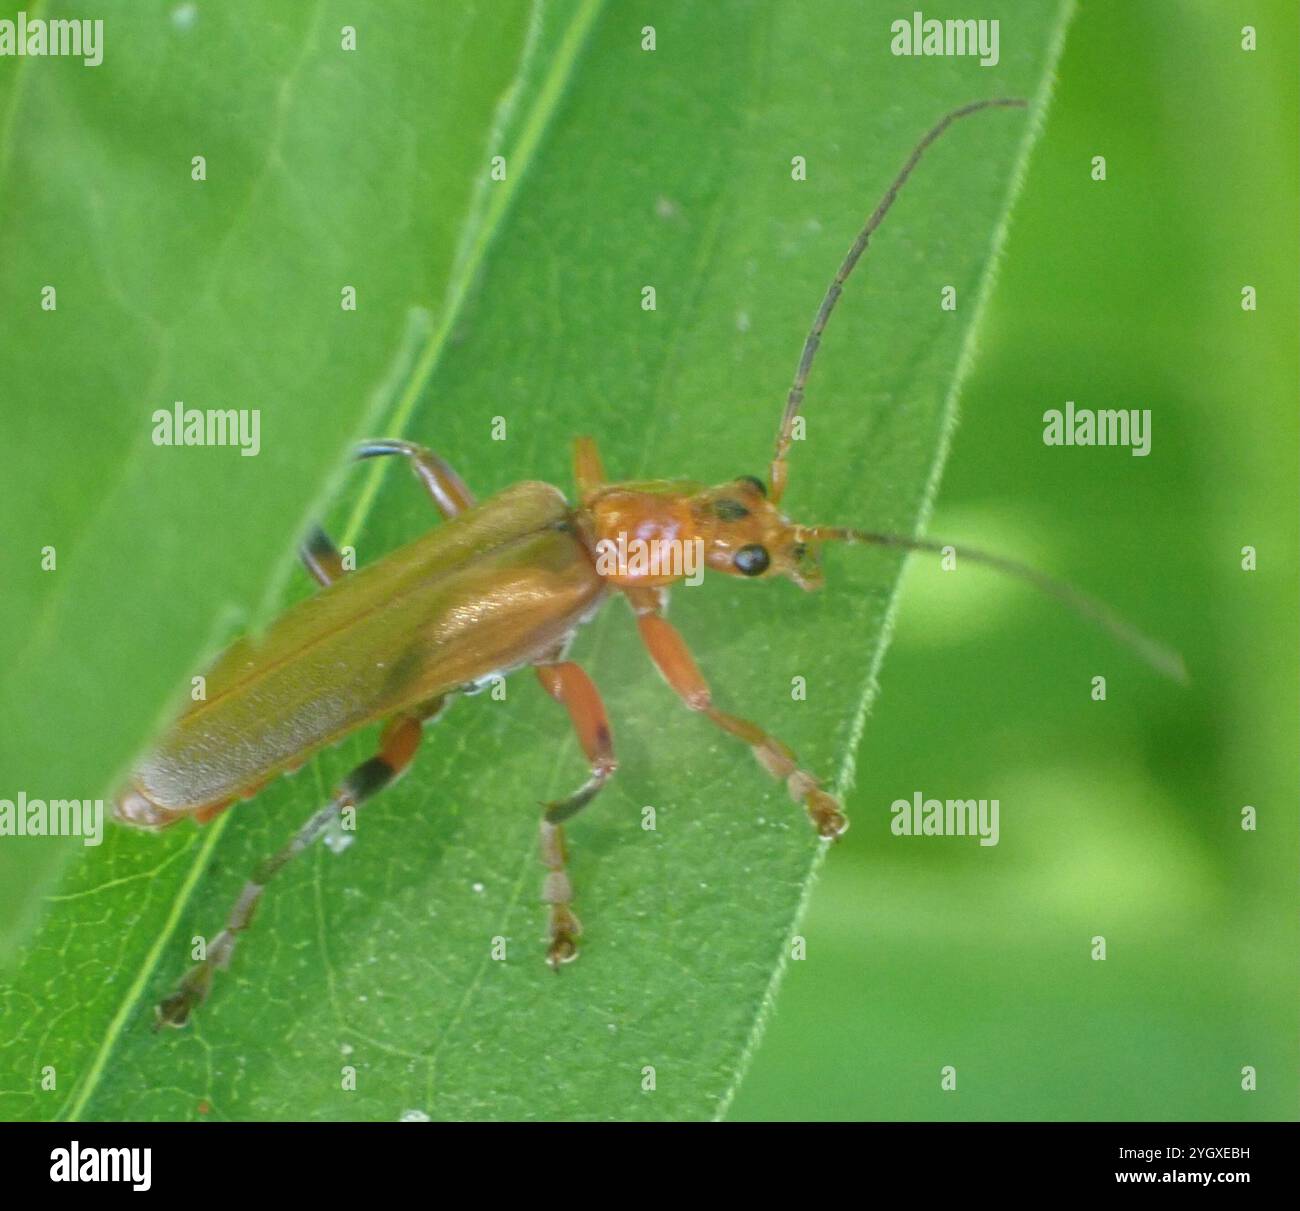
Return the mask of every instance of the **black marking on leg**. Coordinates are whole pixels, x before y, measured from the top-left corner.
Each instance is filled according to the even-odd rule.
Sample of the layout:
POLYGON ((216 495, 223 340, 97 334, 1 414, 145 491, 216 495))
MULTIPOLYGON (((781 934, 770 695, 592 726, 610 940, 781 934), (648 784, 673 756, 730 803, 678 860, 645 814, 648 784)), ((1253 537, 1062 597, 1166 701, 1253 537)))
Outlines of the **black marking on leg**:
POLYGON ((590 779, 585 785, 572 795, 565 799, 544 804, 545 818, 548 823, 559 824, 575 815, 594 799, 606 780, 606 776, 598 776, 590 779))
POLYGON ((353 770, 344 781, 345 791, 354 804, 359 804, 385 787, 395 776, 396 772, 393 766, 382 756, 375 756, 364 762, 353 770))
POLYGON ((320 526, 313 526, 306 536, 303 546, 308 553, 319 558, 337 557, 339 553, 333 542, 320 526))
POLYGON ((342 564, 342 558, 336 546, 321 527, 317 525, 309 530, 299 548, 299 556, 308 571, 317 582, 326 587, 332 584, 341 576, 345 574, 342 564))

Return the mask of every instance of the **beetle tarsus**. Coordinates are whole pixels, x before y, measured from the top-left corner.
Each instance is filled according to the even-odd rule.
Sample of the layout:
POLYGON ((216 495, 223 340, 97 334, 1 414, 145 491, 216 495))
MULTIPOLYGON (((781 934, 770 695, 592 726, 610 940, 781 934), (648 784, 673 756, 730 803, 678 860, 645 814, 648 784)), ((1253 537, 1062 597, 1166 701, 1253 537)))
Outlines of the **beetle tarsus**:
POLYGON ((194 1008, 206 998, 212 982, 212 967, 210 962, 206 961, 195 966, 187 973, 174 993, 157 1004, 155 1008, 155 1033, 165 1026, 179 1029, 187 1024, 194 1008))
POLYGON ((552 905, 550 933, 551 939, 546 958, 548 964, 557 974, 563 965, 573 962, 579 955, 577 940, 583 930, 577 918, 567 906, 552 905))
POLYGON ((835 841, 842 837, 849 827, 848 819, 841 810, 838 800, 833 796, 819 788, 815 788, 807 793, 806 810, 815 829, 823 839, 835 841))

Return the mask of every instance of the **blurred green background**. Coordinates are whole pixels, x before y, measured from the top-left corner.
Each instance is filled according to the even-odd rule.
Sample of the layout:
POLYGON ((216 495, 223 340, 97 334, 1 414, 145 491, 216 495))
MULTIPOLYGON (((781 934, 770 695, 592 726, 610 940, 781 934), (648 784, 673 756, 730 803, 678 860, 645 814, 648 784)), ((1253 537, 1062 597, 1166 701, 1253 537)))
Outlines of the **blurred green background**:
POLYGON ((1054 102, 1020 199, 930 533, 1027 556, 1111 601, 1184 652, 1192 678, 1186 690, 1147 675, 1099 634, 1014 585, 913 569, 859 758, 855 827, 824 866, 804 928, 809 958, 792 964, 757 1059, 731 1108, 731 1118, 1295 1119, 1298 1108, 1297 849, 1297 364, 1297 13, 1295 4, 1083 3, 1069 32, 1054 102), (988 850, 961 839, 911 840, 890 835, 888 804, 917 790, 936 797, 1000 797, 1002 843, 988 850), (1151 408, 1154 450, 1145 460, 1121 450, 1044 447, 1041 414, 1072 399, 1080 407, 1151 408), (1090 701, 1089 679, 1108 674, 1108 700, 1090 701), (957 1092, 940 1091, 940 1066, 956 1066, 957 1092), (1259 311, 1241 311, 1241 286, 1258 288, 1259 311), (1241 830, 1241 806, 1258 808, 1258 831, 1241 830), (1107 182, 1090 180, 1092 156, 1107 157, 1107 182), (1258 571, 1241 571, 1240 548, 1258 549, 1258 571), (1244 23, 1257 27, 1258 50, 1239 48, 1244 23), (1105 935, 1107 961, 1091 961, 1092 936, 1105 935), (1258 1091, 1241 1090, 1244 1065, 1257 1068, 1258 1091))

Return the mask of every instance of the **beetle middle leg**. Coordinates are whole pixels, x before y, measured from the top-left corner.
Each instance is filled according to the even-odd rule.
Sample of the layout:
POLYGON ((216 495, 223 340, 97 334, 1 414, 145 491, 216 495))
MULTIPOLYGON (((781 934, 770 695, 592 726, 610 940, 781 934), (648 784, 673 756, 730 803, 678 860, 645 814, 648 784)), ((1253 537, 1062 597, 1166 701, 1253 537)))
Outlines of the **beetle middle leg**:
POLYGON ((598 690, 578 664, 568 661, 536 667, 537 676, 547 693, 566 708, 591 770, 587 781, 569 797, 545 804, 540 827, 540 857, 547 870, 543 898, 550 908, 548 963, 555 969, 577 957, 576 939, 581 933, 581 925, 572 910, 573 889, 567 871, 563 823, 591 802, 618 766, 608 719, 598 690))
POLYGON ((194 1008, 207 997, 216 971, 228 967, 240 933, 247 929, 270 879, 326 832, 344 809, 359 806, 398 778, 407 769, 419 745, 423 724, 435 718, 445 706, 446 697, 438 697, 415 711, 394 716, 383 729, 377 754, 358 765, 345 777, 327 804, 316 811, 282 848, 259 864, 243 888, 227 918, 224 928, 207 948, 206 958, 187 973, 174 993, 156 1006, 157 1025, 184 1026, 194 1008))
POLYGON ((711 690, 680 634, 663 616, 662 595, 656 590, 637 589, 628 591, 643 642, 661 674, 689 709, 702 713, 719 727, 749 745, 759 763, 775 778, 785 781, 791 798, 804 806, 813 825, 821 837, 834 839, 847 830, 848 822, 834 796, 822 789, 817 778, 801 768, 789 747, 754 723, 718 710, 713 704, 711 690))

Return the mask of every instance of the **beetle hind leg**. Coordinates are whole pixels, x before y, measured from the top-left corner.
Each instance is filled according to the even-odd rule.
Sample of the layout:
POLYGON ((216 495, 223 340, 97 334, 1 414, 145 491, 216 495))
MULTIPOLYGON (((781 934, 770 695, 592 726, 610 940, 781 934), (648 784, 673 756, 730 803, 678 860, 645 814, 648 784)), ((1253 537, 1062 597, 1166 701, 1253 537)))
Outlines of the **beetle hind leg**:
POLYGON ((194 1009, 208 996, 216 971, 228 967, 240 934, 251 925, 254 913, 271 878, 327 831, 345 808, 357 807, 395 780, 407 769, 418 747, 423 724, 439 714, 446 699, 437 698, 417 711, 395 716, 383 730, 377 754, 357 766, 345 777, 328 803, 316 811, 282 848, 259 864, 245 884, 228 915, 224 928, 208 946, 205 957, 184 976, 175 992, 157 1005, 155 1030, 164 1025, 179 1027, 185 1025, 194 1009))
POLYGON ((453 467, 437 453, 419 445, 398 439, 370 439, 358 445, 354 456, 358 460, 389 456, 404 456, 445 521, 475 506, 475 498, 453 467))
MULTIPOLYGON (((438 454, 416 444, 396 439, 371 439, 361 443, 354 452, 354 460, 359 461, 388 456, 404 456, 445 521, 474 506, 475 498, 453 467, 438 454)), ((313 578, 325 588, 347 575, 339 551, 327 534, 318 526, 312 526, 299 548, 300 558, 313 578)))

